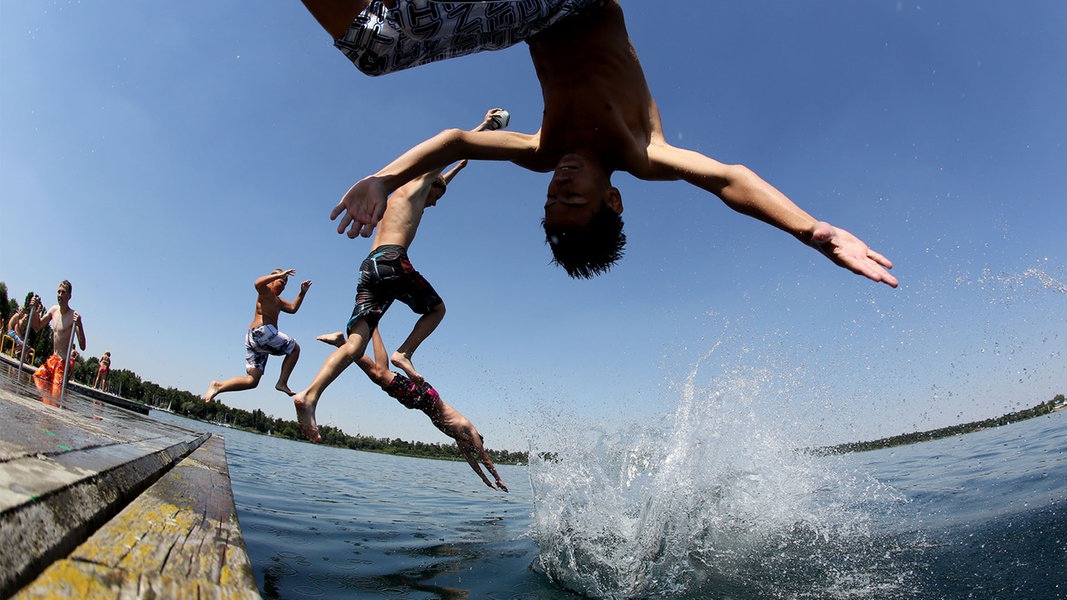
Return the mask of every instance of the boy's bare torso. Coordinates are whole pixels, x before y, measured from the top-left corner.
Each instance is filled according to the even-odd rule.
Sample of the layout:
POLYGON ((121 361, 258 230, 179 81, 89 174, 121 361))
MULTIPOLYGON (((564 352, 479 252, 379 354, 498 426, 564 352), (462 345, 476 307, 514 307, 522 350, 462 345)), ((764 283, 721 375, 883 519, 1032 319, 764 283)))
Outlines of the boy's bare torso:
POLYGON ((271 325, 277 328, 280 314, 282 307, 282 301, 279 295, 269 288, 260 292, 257 297, 255 317, 249 328, 250 330, 263 325, 271 325))
POLYGON ((74 310, 68 307, 65 313, 58 304, 52 306, 49 310, 50 323, 53 331, 53 353, 62 358, 67 359, 64 355, 69 347, 74 331, 74 310))
POLYGON ((531 162, 522 166, 539 171, 552 170, 564 154, 580 151, 600 156, 610 169, 625 170, 639 176, 648 168, 647 148, 662 138, 660 119, 641 66, 627 33, 621 8, 615 0, 611 0, 603 8, 564 20, 529 40, 530 55, 542 87, 544 110, 537 153, 531 162))

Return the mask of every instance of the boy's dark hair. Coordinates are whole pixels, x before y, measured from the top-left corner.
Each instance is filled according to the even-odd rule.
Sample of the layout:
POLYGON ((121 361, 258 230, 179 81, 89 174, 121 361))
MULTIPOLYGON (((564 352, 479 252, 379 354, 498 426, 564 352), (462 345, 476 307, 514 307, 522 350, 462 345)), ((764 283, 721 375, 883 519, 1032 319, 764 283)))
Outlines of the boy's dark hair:
POLYGON ((552 231, 547 225, 544 218, 541 222, 546 234, 546 243, 550 246, 553 256, 553 263, 560 266, 573 278, 589 279, 607 272, 622 256, 626 240, 621 215, 604 203, 584 229, 576 231, 552 231))

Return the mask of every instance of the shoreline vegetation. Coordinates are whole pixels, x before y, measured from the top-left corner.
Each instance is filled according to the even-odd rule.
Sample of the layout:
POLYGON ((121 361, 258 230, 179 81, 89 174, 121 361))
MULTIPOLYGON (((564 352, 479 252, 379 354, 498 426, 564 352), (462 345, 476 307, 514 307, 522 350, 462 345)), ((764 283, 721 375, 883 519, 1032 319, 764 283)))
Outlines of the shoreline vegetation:
POLYGON ((871 441, 847 443, 813 449, 813 453, 820 455, 842 454, 852 452, 862 452, 882 449, 928 441, 966 434, 1046 415, 1067 408, 1067 401, 1063 394, 1057 394, 1053 399, 1030 408, 1006 414, 999 417, 945 427, 932 430, 897 435, 871 441))
MULTIPOLYGON (((130 370, 112 368, 106 392, 125 399, 141 403, 152 408, 196 420, 255 433, 306 442, 296 421, 274 417, 258 409, 251 412, 216 402, 207 405, 201 396, 174 388, 166 388, 142 379, 130 370)), ((825 455, 876 450, 970 433, 1048 414, 1066 408, 1064 394, 1058 394, 1051 400, 1021 411, 1009 413, 997 418, 945 427, 928 431, 903 434, 865 442, 853 442, 811 449, 814 454, 825 455)), ((342 448, 403 456, 460 461, 465 460, 454 443, 433 443, 347 434, 339 428, 320 424, 319 429, 325 445, 342 448)), ((78 356, 71 374, 71 380, 91 388, 99 365, 99 358, 78 356)), ((35 350, 37 367, 52 353, 50 329, 30 333, 28 343, 35 350)), ((528 465, 529 452, 486 449, 496 464, 528 465)), ((8 318, 19 306, 15 300, 9 300, 6 285, 0 281, 0 315, 5 325, 8 318)))

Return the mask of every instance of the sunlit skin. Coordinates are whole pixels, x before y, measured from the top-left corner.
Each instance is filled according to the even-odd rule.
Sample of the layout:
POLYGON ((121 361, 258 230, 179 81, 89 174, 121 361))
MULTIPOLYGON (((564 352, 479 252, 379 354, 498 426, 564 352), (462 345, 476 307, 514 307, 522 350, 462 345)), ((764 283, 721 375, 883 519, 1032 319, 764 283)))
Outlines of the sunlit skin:
MULTIPOLYGON (((7 330, 14 333, 18 340, 26 337, 28 333, 28 327, 31 321, 30 315, 23 306, 19 306, 16 312, 9 319, 7 325, 7 330)), ((23 350, 23 342, 15 341, 16 337, 13 337, 13 352, 16 354, 21 354, 23 350)), ((37 307, 38 314, 40 315, 41 307, 37 307)))
POLYGON ((69 307, 72 292, 61 283, 56 290, 57 304, 42 312, 33 309, 41 306, 41 299, 35 295, 31 298, 32 329, 37 332, 46 325, 51 325, 53 332, 53 354, 67 361, 66 354, 70 345, 72 334, 76 332, 79 347, 84 351, 86 347, 86 339, 80 314, 69 307))
MULTIPOLYGON (((889 273, 892 263, 849 232, 813 217, 744 165, 723 163, 697 152, 672 146, 664 137, 659 111, 627 31, 621 7, 616 0, 609 0, 600 8, 566 18, 526 40, 542 92, 545 107, 539 131, 532 134, 510 131, 494 131, 477 135, 455 129, 446 130, 413 147, 388 165, 353 185, 331 212, 339 234, 369 237, 384 213, 388 195, 420 174, 461 159, 508 161, 531 171, 558 173, 569 168, 570 158, 577 157, 604 176, 593 177, 622 212, 621 198, 608 179, 617 170, 646 181, 684 181, 721 199, 729 208, 772 225, 820 251, 834 263, 877 282, 896 287, 899 281, 889 273)), ((344 33, 365 2, 305 0, 305 5, 334 38, 344 33)), ((592 207, 568 201, 555 205, 550 197, 545 217, 548 225, 583 226, 592 207)), ((582 191, 588 201, 600 201, 582 191)))
MULTIPOLYGON (((484 446, 482 437, 473 424, 457 410, 446 403, 443 399, 439 399, 434 406, 423 411, 440 431, 455 440, 466 461, 487 487, 508 492, 484 446), (479 460, 495 479, 495 485, 482 470, 479 460)), ((372 334, 373 360, 365 354, 355 362, 373 382, 383 388, 389 387, 396 375, 389 370, 386 358, 388 354, 377 328, 372 334)), ((345 335, 339 331, 329 334, 320 335, 316 339, 339 348, 345 343, 345 335)))
MULTIPOLYGON (((75 336, 82 351, 86 349, 86 340, 83 323, 80 315, 70 307, 69 302, 72 295, 72 289, 68 281, 63 281, 56 288, 57 303, 45 311, 41 311, 41 300, 37 295, 33 295, 30 300, 31 328, 37 331, 49 324, 53 331, 53 353, 45 363, 34 374, 34 384, 38 389, 57 397, 62 394, 62 389, 70 363, 78 354, 72 349, 75 336)), ((49 398, 43 397, 43 402, 52 403, 49 398)))
POLYGON ((622 213, 623 209, 620 195, 617 189, 610 185, 607 174, 595 163, 578 154, 569 154, 564 156, 556 166, 548 187, 545 208, 545 222, 552 230, 565 231, 580 230, 585 227, 605 202, 618 213, 622 213))
MULTIPOLYGON (((254 317, 249 326, 249 330, 265 325, 271 325, 277 328, 280 313, 295 314, 299 309, 312 282, 308 280, 301 283, 300 290, 293 301, 284 300, 281 296, 287 285, 288 278, 297 272, 293 269, 287 269, 259 277, 253 284, 257 294, 254 317)), ((212 402, 218 394, 257 388, 264 372, 256 368, 246 368, 246 374, 221 381, 212 381, 204 397, 206 403, 212 402)), ((298 343, 292 352, 285 356, 275 389, 293 397, 294 393, 288 386, 288 380, 299 359, 300 348, 298 343)))
MULTIPOLYGON (((434 206, 443 195, 449 182, 467 165, 467 160, 460 160, 454 167, 442 173, 444 165, 424 172, 404 185, 389 199, 388 208, 382 207, 381 224, 371 248, 387 245, 395 245, 409 248, 416 234, 426 208, 434 206)), ((321 442, 315 414, 318 402, 323 392, 348 366, 362 357, 370 340, 371 328, 366 319, 360 318, 353 323, 346 337, 328 357, 309 386, 292 397, 302 433, 312 442, 321 442)), ((412 356, 420 345, 434 330, 444 317, 444 305, 442 301, 418 318, 409 335, 391 356, 391 363, 402 370, 412 381, 423 382, 423 376, 418 373, 411 361, 412 356)), ((486 135, 491 120, 501 109, 488 110, 481 123, 470 131, 472 135, 486 135)))

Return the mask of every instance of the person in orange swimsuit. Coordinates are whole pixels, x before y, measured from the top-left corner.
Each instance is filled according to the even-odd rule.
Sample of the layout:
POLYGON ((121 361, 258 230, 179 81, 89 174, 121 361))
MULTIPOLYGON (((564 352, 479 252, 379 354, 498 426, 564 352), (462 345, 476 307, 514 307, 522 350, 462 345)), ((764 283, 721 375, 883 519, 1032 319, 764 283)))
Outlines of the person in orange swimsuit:
POLYGON ((74 359, 73 355, 67 355, 68 350, 72 349, 72 336, 76 334, 79 346, 83 352, 86 347, 86 339, 81 315, 70 307, 69 302, 72 295, 72 285, 68 280, 64 280, 57 286, 57 303, 42 314, 33 309, 41 305, 41 298, 35 294, 31 299, 32 329, 39 332, 45 325, 51 325, 53 332, 53 353, 35 373, 34 378, 35 386, 43 392, 56 396, 61 395, 68 367, 73 365, 74 359))

